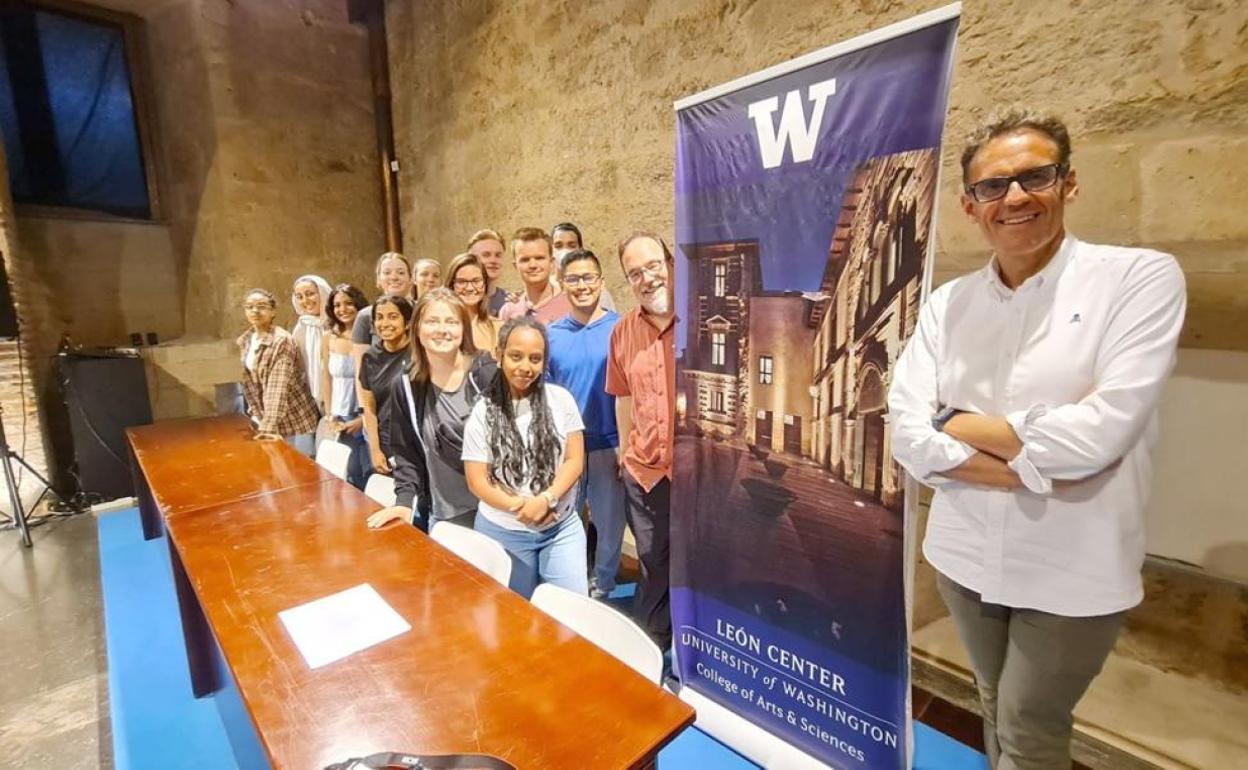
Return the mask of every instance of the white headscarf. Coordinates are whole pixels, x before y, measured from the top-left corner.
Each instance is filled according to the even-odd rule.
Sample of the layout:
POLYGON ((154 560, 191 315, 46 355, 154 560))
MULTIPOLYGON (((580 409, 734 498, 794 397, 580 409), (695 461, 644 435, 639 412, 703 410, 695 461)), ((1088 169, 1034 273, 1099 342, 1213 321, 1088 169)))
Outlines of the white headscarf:
POLYGON ((298 317, 293 334, 303 356, 309 389, 314 400, 319 406, 321 399, 322 375, 320 349, 327 319, 326 306, 331 289, 329 283, 319 275, 307 274, 297 278, 292 285, 292 305, 298 317), (298 299, 294 296, 293 289, 303 282, 312 282, 318 289, 320 296, 319 311, 316 315, 302 314, 298 299))

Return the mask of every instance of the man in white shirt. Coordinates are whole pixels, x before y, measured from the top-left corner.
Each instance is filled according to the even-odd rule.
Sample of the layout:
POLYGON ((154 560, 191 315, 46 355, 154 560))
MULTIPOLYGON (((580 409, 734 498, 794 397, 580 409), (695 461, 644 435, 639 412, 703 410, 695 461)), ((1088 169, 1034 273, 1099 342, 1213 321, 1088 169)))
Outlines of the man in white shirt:
POLYGON ((1074 707, 1105 662, 1128 609, 1142 601, 1143 523, 1159 396, 1171 370, 1185 309, 1184 277, 1173 257, 1153 250, 1085 244, 1064 230, 1064 209, 1079 193, 1066 128, 1058 119, 1012 110, 993 118, 973 135, 962 155, 963 208, 994 252, 988 266, 934 290, 921 311, 917 329, 895 367, 889 398, 894 456, 918 481, 936 487, 923 552, 938 573, 939 586, 975 668, 990 762, 995 770, 1068 770, 1074 707))

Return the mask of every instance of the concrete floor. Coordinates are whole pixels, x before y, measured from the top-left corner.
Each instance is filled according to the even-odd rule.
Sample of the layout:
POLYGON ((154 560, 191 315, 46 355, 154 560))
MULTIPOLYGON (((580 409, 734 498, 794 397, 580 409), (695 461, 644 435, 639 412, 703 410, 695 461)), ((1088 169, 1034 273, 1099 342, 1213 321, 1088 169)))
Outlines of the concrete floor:
POLYGON ((6 768, 113 768, 107 682, 107 670, 96 525, 91 513, 52 521, 33 530, 34 548, 23 548, 15 531, 0 531, 0 763, 6 768))

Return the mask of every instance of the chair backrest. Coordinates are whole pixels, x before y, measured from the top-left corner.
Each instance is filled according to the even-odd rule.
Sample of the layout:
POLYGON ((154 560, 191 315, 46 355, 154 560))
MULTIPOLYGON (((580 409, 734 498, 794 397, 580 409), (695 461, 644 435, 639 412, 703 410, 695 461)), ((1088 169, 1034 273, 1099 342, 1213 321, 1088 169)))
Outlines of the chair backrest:
POLYGON ((320 442, 317 448, 315 460, 317 464, 341 479, 346 479, 351 455, 351 449, 345 445, 333 440, 327 439, 320 442))
POLYGON ((369 477, 364 490, 365 495, 383 506, 388 507, 396 505, 397 499, 395 481, 392 477, 379 473, 373 473, 369 477))
POLYGON ((488 574, 501 584, 507 587, 511 574, 511 559, 501 544, 486 535, 465 527, 444 522, 435 522, 430 531, 430 537, 480 570, 488 574))
POLYGON ((534 592, 531 603, 657 684, 661 683, 663 661, 662 652, 643 630, 621 613, 604 603, 551 584, 540 584, 534 592))

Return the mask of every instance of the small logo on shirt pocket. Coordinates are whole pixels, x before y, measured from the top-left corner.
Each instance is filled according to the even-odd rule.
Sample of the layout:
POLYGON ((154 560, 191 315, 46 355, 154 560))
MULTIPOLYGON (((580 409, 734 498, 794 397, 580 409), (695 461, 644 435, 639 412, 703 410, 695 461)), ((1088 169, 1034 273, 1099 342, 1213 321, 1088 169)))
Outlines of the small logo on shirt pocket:
POLYGON ((1076 311, 1071 317, 1068 323, 1072 324, 1077 323, 1081 323, 1081 314, 1076 311))

